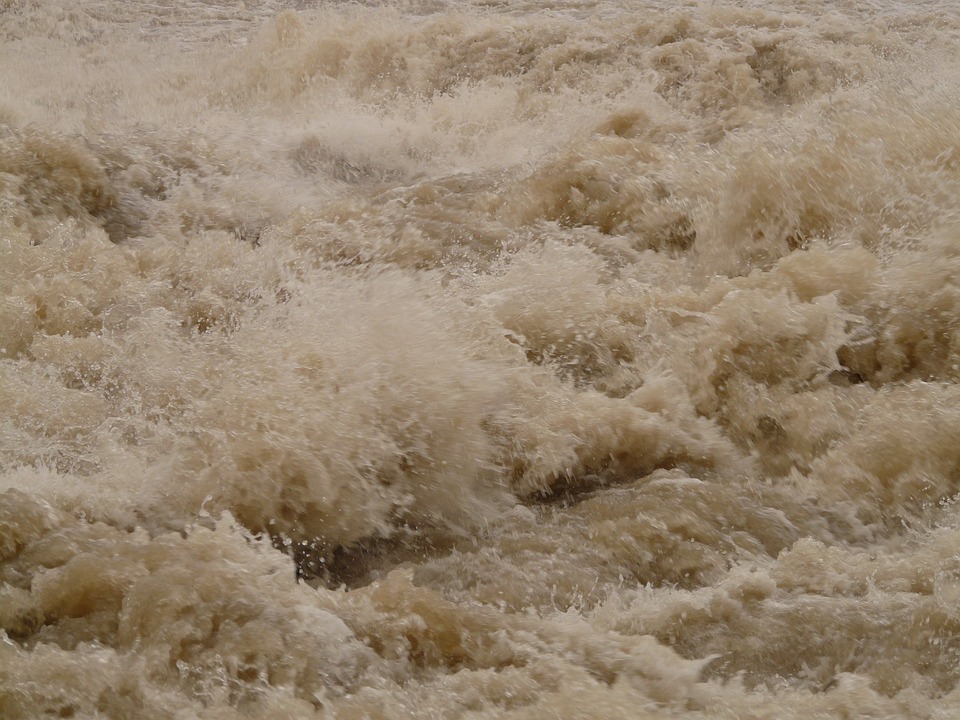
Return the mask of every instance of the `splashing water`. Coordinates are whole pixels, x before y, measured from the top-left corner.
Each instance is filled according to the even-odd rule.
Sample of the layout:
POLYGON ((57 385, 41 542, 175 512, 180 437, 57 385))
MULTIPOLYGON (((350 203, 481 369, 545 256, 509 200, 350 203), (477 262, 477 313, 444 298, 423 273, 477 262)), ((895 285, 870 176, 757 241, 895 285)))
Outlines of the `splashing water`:
POLYGON ((385 5, 290 2, 0 0, 0 716, 100 718, 953 718, 960 706, 960 280, 960 19, 951 2, 668 2, 419 0, 385 5))

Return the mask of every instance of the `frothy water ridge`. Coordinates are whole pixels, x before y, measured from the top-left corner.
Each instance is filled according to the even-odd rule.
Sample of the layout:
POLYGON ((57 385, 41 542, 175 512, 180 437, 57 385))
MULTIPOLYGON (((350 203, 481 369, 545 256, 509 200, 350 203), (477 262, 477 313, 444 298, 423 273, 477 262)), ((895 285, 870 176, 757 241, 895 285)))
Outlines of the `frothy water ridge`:
POLYGON ((958 718, 960 709, 960 14, 951 2, 427 0, 381 5, 296 2, 0 0, 0 718, 598 718, 958 718))

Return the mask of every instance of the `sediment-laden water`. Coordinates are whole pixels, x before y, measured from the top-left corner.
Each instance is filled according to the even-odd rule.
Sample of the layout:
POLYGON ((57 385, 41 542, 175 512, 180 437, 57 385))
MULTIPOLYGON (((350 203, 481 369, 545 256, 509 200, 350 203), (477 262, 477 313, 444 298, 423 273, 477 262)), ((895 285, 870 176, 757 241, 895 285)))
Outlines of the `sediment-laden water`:
POLYGON ((422 0, 400 3, 0 0, 0 716, 7 718, 531 718, 941 718, 960 716, 960 87, 960 12, 953 2, 422 0))

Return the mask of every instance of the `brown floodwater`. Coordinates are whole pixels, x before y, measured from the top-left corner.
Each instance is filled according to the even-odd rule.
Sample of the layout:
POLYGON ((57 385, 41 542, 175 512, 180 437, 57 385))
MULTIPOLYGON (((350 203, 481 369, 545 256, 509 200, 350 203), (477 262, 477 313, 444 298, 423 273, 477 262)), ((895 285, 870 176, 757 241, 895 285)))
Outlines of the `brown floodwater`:
POLYGON ((0 0, 0 717, 120 719, 760 719, 960 717, 960 13, 952 1, 413 0, 381 4, 291 1, 0 0))

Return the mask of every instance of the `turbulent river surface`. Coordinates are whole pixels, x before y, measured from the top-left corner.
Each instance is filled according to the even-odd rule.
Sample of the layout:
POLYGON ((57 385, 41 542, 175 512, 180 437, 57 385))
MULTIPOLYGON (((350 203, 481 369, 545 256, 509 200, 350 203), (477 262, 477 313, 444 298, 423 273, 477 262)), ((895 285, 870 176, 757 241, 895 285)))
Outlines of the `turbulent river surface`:
POLYGON ((388 4, 299 1, 0 0, 0 718, 638 719, 960 718, 960 10, 954 1, 413 0, 388 4))

